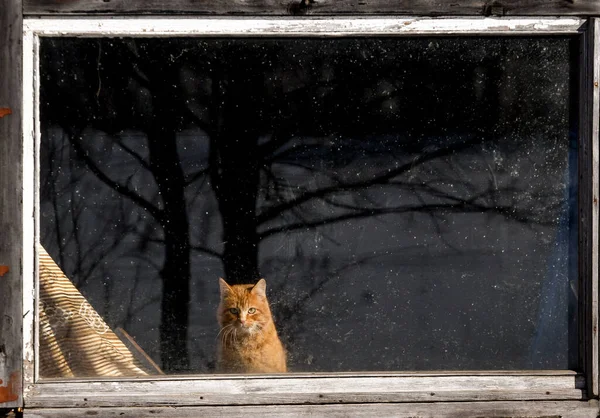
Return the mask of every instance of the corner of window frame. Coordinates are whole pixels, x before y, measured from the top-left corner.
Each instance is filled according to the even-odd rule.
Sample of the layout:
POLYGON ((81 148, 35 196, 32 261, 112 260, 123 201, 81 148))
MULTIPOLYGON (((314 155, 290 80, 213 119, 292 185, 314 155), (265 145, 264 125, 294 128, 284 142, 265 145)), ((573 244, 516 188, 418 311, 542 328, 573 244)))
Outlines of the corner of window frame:
MULTIPOLYGON (((173 406, 184 416, 194 416, 216 410, 240 413, 284 414, 340 412, 368 415, 415 415, 431 413, 445 406, 449 415, 460 410, 489 414, 543 415, 579 411, 579 416, 595 416, 598 412, 598 240, 599 136, 600 24, 598 18, 451 18, 446 19, 385 17, 308 19, 299 24, 291 18, 166 19, 134 18, 117 19, 72 17, 47 19, 30 18, 8 22, 0 16, 0 35, 11 34, 0 38, 0 52, 13 51, 0 67, 19 88, 10 90, 0 82, 0 109, 11 109, 11 116, 0 118, 0 133, 6 136, 0 147, 0 185, 11 201, 5 207, 1 201, 0 225, 15 247, 0 243, 0 265, 8 267, 8 272, 0 275, 0 291, 11 295, 0 309, 3 318, 12 318, 8 327, 3 321, 2 330, 15 339, 0 341, 0 407, 32 409, 32 416, 51 416, 59 407, 63 416, 80 416, 83 410, 96 411, 111 409, 135 416, 151 416, 153 407, 173 406), (147 36, 149 28, 153 36, 276 35, 295 36, 384 35, 399 36, 420 34, 484 35, 492 33, 503 35, 569 34, 580 38, 580 84, 579 88, 580 162, 579 208, 580 355, 583 373, 504 373, 500 372, 458 373, 397 373, 384 376, 371 375, 337 378, 333 375, 292 375, 284 377, 165 377, 154 381, 147 379, 75 379, 67 381, 41 381, 37 374, 36 245, 38 241, 38 166, 39 116, 37 108, 39 81, 38 72, 39 36, 105 36, 120 35, 147 36), (417 382, 428 387, 420 392, 411 389, 417 382), (22 62, 18 48, 15 39, 22 39, 22 62), (521 394, 525 389, 530 390, 525 399, 521 394), (532 382, 530 387, 523 386, 526 379, 532 382)), ((20 1, 13 1, 15 13, 22 18, 20 1)))

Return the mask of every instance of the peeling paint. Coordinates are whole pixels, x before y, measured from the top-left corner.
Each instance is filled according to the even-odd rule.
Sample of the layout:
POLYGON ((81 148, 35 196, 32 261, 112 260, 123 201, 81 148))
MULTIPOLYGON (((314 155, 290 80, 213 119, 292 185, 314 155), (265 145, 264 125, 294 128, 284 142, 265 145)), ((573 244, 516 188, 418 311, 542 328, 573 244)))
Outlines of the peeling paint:
POLYGON ((4 276, 9 270, 9 267, 5 265, 0 265, 0 277, 4 276))
POLYGON ((10 115, 12 114, 12 110, 9 108, 0 108, 0 118, 1 118, 5 116, 10 115))
POLYGON ((4 383, 0 378, 0 405, 3 403, 16 401, 19 399, 20 385, 20 373, 16 371, 10 374, 9 380, 5 386, 2 384, 4 383))

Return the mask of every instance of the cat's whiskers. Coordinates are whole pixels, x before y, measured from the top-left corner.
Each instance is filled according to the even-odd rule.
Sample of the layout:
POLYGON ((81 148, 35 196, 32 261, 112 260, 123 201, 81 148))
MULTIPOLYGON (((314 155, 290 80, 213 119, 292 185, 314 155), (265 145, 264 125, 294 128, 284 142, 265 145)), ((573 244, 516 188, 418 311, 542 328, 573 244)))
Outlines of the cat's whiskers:
POLYGON ((237 327, 233 327, 232 331, 231 335, 232 333, 231 343, 232 341, 232 347, 238 344, 237 335, 238 330, 237 327))
POLYGON ((232 324, 230 325, 229 325, 227 330, 225 334, 223 336, 223 344, 224 348, 227 348, 233 345, 233 336, 235 332, 235 328, 232 324))
POLYGON ((235 328, 233 328, 230 334, 230 347, 234 347, 235 346, 236 338, 236 334, 237 332, 235 328))
POLYGON ((219 334, 219 340, 222 346, 225 347, 225 337, 227 334, 227 328, 222 328, 219 334))
POLYGON ((220 339, 222 344, 224 348, 226 348, 232 344, 233 344, 233 339, 235 331, 235 328, 232 323, 222 328, 220 333, 221 337, 220 339))
POLYGON ((224 332, 226 330, 231 327, 232 327, 232 324, 228 324, 221 328, 219 332, 216 337, 216 339, 220 339, 218 338, 223 336, 222 335, 224 332))

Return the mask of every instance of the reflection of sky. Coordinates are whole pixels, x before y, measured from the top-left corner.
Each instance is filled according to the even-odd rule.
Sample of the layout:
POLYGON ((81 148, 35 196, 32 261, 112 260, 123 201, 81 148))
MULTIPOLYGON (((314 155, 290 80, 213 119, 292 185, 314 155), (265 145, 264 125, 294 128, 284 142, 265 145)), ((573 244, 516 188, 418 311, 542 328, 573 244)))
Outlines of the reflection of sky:
POLYGON ((564 345, 566 337, 570 345, 568 367, 572 369, 578 368, 577 337, 578 282, 576 249, 578 245, 578 232, 577 177, 578 173, 577 162, 578 155, 577 150, 578 144, 576 135, 572 134, 569 149, 568 167, 566 175, 569 180, 569 187, 564 189, 565 196, 563 206, 561 211, 554 244, 555 249, 551 253, 547 263, 546 274, 542 285, 537 325, 534 335, 531 350, 531 368, 548 368, 550 363, 549 358, 558 358, 564 355, 565 349, 564 345))
MULTIPOLYGON (((524 368, 567 368, 567 314, 569 299, 566 282, 575 276, 576 253, 575 196, 575 152, 567 152, 568 102, 565 78, 548 98, 526 75, 542 85, 569 74, 564 67, 565 42, 540 39, 526 43, 531 53, 524 56, 491 41, 489 54, 476 41, 470 55, 449 55, 450 47, 465 48, 470 41, 450 39, 435 45, 450 64, 419 67, 438 75, 445 68, 453 74, 456 85, 447 78, 425 77, 408 64, 436 63, 435 56, 407 58, 401 50, 379 59, 397 78, 395 98, 397 105, 382 114, 379 105, 366 109, 361 98, 382 99, 393 90, 389 80, 356 82, 343 86, 348 92, 342 110, 328 111, 336 96, 318 91, 323 102, 301 113, 297 125, 282 117, 258 121, 257 138, 238 138, 265 146, 278 137, 264 131, 285 123, 293 125, 288 139, 263 160, 256 213, 263 214, 277 206, 320 190, 330 190, 265 219, 257 230, 262 238, 258 250, 261 274, 265 275, 281 335, 290 350, 292 371, 524 368), (463 108, 450 102, 463 94, 474 102, 463 108), (481 115, 495 109, 504 121, 481 115), (544 55, 536 41, 555 54, 544 55), (544 103, 544 116, 534 113, 544 103), (394 68, 394 59, 405 61, 394 68)), ((124 325, 148 353, 158 360, 158 329, 164 232, 150 215, 134 203, 108 188, 73 155, 66 132, 71 119, 62 120, 51 105, 43 110, 42 193, 42 242, 112 327, 124 325)), ((177 137, 177 153, 189 184, 185 188, 192 246, 190 351, 194 370, 210 371, 216 331, 217 278, 222 275, 222 217, 209 175, 211 137, 190 121, 177 137)), ((110 122, 127 128, 112 136, 103 131, 102 122, 91 123, 84 131, 84 143, 91 158, 112 177, 160 207, 162 203, 152 171, 148 167, 148 136, 139 125, 136 113, 126 114, 128 103, 108 76, 103 82, 103 94, 113 91, 110 102, 123 105, 110 122)), ((290 67, 292 53, 286 49, 279 62, 283 68, 270 99, 286 111, 297 110, 293 94, 313 95, 310 66, 290 67)), ((197 58, 184 54, 186 97, 209 98, 193 69, 197 58)), ((85 81, 82 61, 70 62, 66 57, 60 71, 71 71, 85 81)), ((342 67, 322 63, 329 87, 342 67)), ((301 56, 324 58, 328 54, 305 45, 301 56)), ((86 47, 85 41, 51 40, 58 45, 86 47)), ((44 104, 60 100, 47 88, 44 104)), ((51 61, 42 64, 49 72, 49 86, 54 79, 51 61)), ((105 56, 102 68, 108 71, 112 62, 105 56)), ((409 49, 416 53, 420 41, 414 40, 409 49)), ((98 77, 98 68, 93 67, 87 77, 98 77)), ((239 141, 230 151, 246 150, 239 141)), ((101 99, 93 89, 90 103, 101 99)))

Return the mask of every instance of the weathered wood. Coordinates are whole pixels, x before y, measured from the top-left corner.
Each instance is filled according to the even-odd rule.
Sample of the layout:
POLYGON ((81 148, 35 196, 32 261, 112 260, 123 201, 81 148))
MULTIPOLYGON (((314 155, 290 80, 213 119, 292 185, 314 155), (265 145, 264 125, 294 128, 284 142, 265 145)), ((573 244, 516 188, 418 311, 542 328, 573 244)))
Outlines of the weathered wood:
POLYGON ((239 18, 225 19, 203 18, 193 19, 175 18, 113 19, 109 18, 97 19, 25 19, 24 27, 27 32, 33 32, 42 36, 128 36, 151 37, 162 36, 303 36, 330 36, 417 35, 443 35, 508 34, 512 35, 543 34, 578 34, 586 20, 570 16, 570 18, 496 18, 476 19, 468 18, 446 19, 418 18, 375 18, 369 19, 347 18, 304 20, 261 18, 251 19, 239 18))
POLYGON ((36 203, 38 194, 39 185, 37 180, 39 171, 35 162, 36 154, 36 134, 39 138, 38 85, 37 68, 39 44, 38 39, 32 34, 23 34, 23 55, 22 60, 23 74, 22 95, 23 93, 22 120, 22 142, 23 156, 20 162, 22 166, 22 210, 24 215, 22 222, 22 288, 23 336, 22 356, 23 360, 23 383, 24 387, 34 382, 36 378, 37 360, 35 350, 39 316, 37 312, 37 301, 39 300, 35 284, 35 273, 37 266, 37 261, 34 249, 36 244, 36 220, 38 216, 39 209, 36 203))
POLYGON ((578 376, 570 374, 561 375, 555 373, 546 375, 482 375, 476 376, 436 375, 413 375, 351 376, 337 375, 296 377, 292 374, 279 377, 207 377, 203 379, 193 378, 134 379, 114 381, 48 381, 36 384, 26 395, 26 405, 33 407, 56 407, 67 408, 90 407, 161 406, 283 404, 320 404, 350 402, 420 402, 480 400, 583 400, 582 386, 578 376))
POLYGON ((0 408, 22 406, 22 362, 21 358, 22 336, 22 254, 23 249, 22 232, 23 215, 22 206, 22 143, 21 138, 22 64, 21 59, 22 13, 20 0, 1 0, 0 5, 0 166, 0 408))
POLYGON ((245 406, 186 407, 133 408, 47 409, 25 409, 24 418, 47 418, 60 416, 64 418, 78 418, 83 416, 133 418, 157 417, 182 418, 193 418, 205 416, 234 418, 261 417, 295 417, 302 416, 353 417, 418 417, 422 418, 431 417, 467 418, 472 417, 535 417, 596 418, 598 411, 597 401, 585 402, 569 402, 492 402, 391 404, 357 404, 339 405, 245 406))
MULTIPOLYGON (((350 376, 330 377, 318 376, 258 378, 197 378, 97 382, 91 381, 45 382, 37 384, 27 393, 27 407, 49 408, 53 407, 68 408, 86 407, 91 409, 61 409, 59 414, 54 409, 26 410, 26 416, 36 417, 55 416, 84 416, 88 412, 95 412, 102 416, 155 416, 161 413, 171 416, 238 416, 252 414, 263 416, 277 416, 305 414, 329 414, 335 416, 524 416, 596 416, 598 409, 596 403, 573 402, 568 399, 581 399, 583 386, 578 376, 571 373, 529 373, 525 372, 464 375, 437 375, 433 372, 420 375, 392 376, 350 376), (330 405, 339 402, 419 402, 415 404, 330 405), (471 403, 439 403, 440 401, 487 400, 493 402, 471 403), (244 406, 244 404, 289 404, 286 406, 244 406), (237 404, 242 406, 236 407, 207 406, 207 405, 237 404), (191 407, 164 408, 165 404, 191 407), (509 399, 521 402, 497 402, 509 399), (146 406, 146 408, 129 408, 132 406, 146 406), (559 399, 563 402, 548 402, 559 399), (297 405, 307 403, 316 405, 297 405)), ((78 32, 70 24, 88 26, 84 33, 97 34, 106 33, 106 27, 92 27, 89 22, 72 22, 58 20, 53 22, 55 35, 78 32)), ((547 31, 555 33, 571 33, 578 30, 573 22, 558 31, 555 26, 547 31)), ((32 19, 28 30, 48 30, 44 25, 32 19)), ((591 283, 593 265, 589 265, 589 280, 583 284, 589 287, 588 296, 593 294, 591 283)), ((497 31, 512 32, 511 27, 504 22, 497 31)), ((591 322, 585 320, 586 335, 591 335, 591 322)), ((589 236, 587 251, 593 251, 593 238, 589 236)), ((296 24, 294 34, 304 33, 300 24, 296 24)), ((532 27, 516 33, 527 33, 539 30, 532 27)), ((114 20, 119 25, 126 25, 127 21, 114 20)), ((330 34, 345 33, 340 28, 330 34)), ((586 371, 595 366, 590 361, 586 371)), ((594 215, 586 212, 590 221, 594 215)), ((145 36, 156 36, 155 31, 145 36)), ((591 358, 592 350, 585 355, 591 358)), ((590 158, 586 164, 593 164, 590 158)), ((589 167, 587 173, 594 173, 589 167)))
POLYGON ((413 15, 440 16, 444 15, 483 16, 495 15, 499 16, 538 15, 552 16, 563 15, 576 15, 581 16, 600 15, 600 3, 596 0, 422 0, 372 0, 368 1, 356 0, 259 0, 252 1, 240 0, 218 0, 193 2, 185 0, 173 0, 169 1, 149 0, 24 0, 24 6, 26 15, 75 14, 175 14, 179 13, 222 16, 239 15, 255 15, 278 16, 310 14, 316 16, 347 15, 413 15))
POLYGON ((580 83, 579 182, 579 287, 579 305, 580 360, 587 377, 588 397, 598 396, 598 237, 599 147, 600 97, 599 93, 600 71, 600 27, 597 20, 593 19, 582 37, 581 48, 580 83))
POLYGON ((590 352, 590 375, 588 381, 588 397, 596 397, 600 394, 599 381, 600 376, 599 357, 600 353, 599 346, 599 334, 598 330, 599 324, 599 300, 599 285, 598 281, 599 275, 599 236, 600 214, 599 208, 600 176, 600 50, 600 19, 594 18, 590 23, 592 30, 590 34, 593 38, 593 47, 591 51, 593 62, 593 78, 590 83, 593 93, 592 102, 593 106, 590 116, 592 120, 592 221, 591 229, 592 237, 591 259, 592 267, 589 288, 590 294, 587 314, 590 322, 588 331, 589 335, 588 345, 590 352))
POLYGON ((600 394, 599 381, 599 320, 598 315, 599 304, 598 299, 599 285, 598 281, 599 275, 599 237, 600 163, 600 37, 600 21, 597 17, 589 22, 592 28, 593 44, 591 51, 593 55, 593 79, 590 83, 593 93, 592 102, 593 106, 590 116, 592 120, 592 188, 592 219, 591 232, 592 236, 591 261, 591 276, 589 286, 590 295, 587 304, 587 314, 590 322, 588 331, 589 335, 588 348, 590 352, 589 368, 590 374, 588 381, 588 397, 596 397, 600 394))

